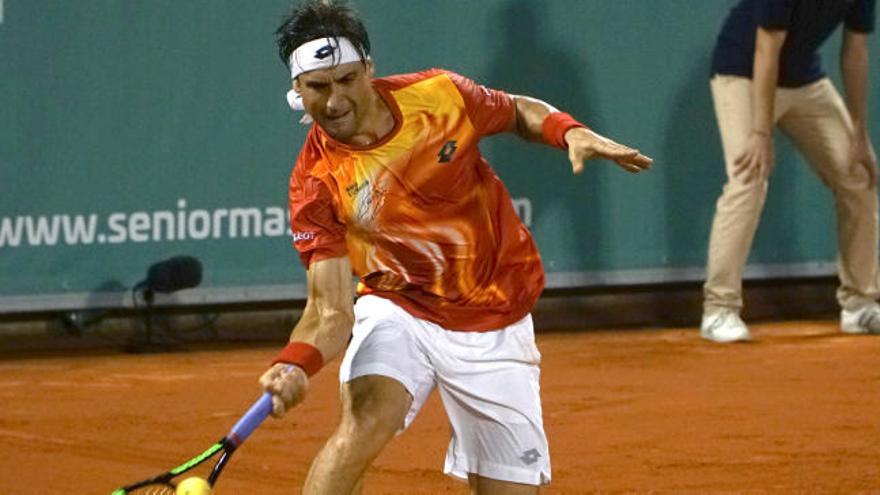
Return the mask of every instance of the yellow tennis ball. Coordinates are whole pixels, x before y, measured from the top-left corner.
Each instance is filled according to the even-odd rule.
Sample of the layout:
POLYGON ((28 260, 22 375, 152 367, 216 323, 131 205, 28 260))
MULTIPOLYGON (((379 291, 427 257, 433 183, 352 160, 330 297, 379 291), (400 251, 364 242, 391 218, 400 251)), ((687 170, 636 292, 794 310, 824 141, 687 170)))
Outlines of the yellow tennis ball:
POLYGON ((197 477, 190 477, 183 480, 177 485, 175 493, 177 495, 212 495, 213 491, 209 483, 205 479, 197 477))

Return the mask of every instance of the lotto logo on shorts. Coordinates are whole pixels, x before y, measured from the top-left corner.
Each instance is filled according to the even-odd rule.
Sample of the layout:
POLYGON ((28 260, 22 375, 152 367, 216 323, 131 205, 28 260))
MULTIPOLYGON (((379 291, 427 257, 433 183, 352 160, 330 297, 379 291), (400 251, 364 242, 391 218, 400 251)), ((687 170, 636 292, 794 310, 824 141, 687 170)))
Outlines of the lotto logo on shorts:
POLYGON ((518 457, 527 465, 531 465, 538 461, 541 455, 535 448, 525 451, 521 457, 518 457))

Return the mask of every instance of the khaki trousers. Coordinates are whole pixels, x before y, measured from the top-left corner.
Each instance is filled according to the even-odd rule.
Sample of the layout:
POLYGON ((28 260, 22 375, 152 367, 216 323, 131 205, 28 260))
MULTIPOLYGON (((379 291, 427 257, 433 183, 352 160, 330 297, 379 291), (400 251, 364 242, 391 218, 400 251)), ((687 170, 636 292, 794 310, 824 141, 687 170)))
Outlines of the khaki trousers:
MULTIPOLYGON (((841 307, 852 310, 865 305, 878 297, 877 281, 878 205, 876 188, 869 188, 869 176, 861 166, 849 163, 849 149, 853 124, 842 99, 829 79, 825 78, 800 88, 778 88, 775 95, 774 122, 793 142, 822 180, 832 190, 836 211, 839 255, 838 262, 840 284, 836 296, 841 307)), ((766 197, 768 181, 757 178, 746 184, 732 175, 733 163, 746 146, 752 127, 751 80, 743 77, 715 75, 710 83, 722 142, 727 175, 727 181, 717 202, 710 238, 706 281, 704 285, 704 313, 710 313, 722 309, 740 310, 742 306, 742 275, 766 197)))

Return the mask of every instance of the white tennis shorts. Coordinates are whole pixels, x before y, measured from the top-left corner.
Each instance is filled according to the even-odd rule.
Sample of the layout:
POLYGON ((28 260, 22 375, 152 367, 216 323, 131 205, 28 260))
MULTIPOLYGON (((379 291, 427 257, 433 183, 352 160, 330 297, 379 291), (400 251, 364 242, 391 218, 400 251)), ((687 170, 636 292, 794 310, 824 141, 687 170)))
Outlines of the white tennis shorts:
POLYGON ((413 316, 388 299, 368 295, 358 299, 355 308, 356 323, 353 328, 353 336, 340 368, 340 382, 345 383, 364 375, 382 375, 401 382, 413 398, 403 429, 410 425, 434 388, 438 388, 452 428, 452 435, 445 460, 444 473, 466 480, 469 472, 491 479, 534 485, 544 485, 550 482, 551 474, 548 445, 543 427, 539 381, 540 354, 535 344, 531 315, 501 330, 485 332, 449 331, 433 323, 413 316))

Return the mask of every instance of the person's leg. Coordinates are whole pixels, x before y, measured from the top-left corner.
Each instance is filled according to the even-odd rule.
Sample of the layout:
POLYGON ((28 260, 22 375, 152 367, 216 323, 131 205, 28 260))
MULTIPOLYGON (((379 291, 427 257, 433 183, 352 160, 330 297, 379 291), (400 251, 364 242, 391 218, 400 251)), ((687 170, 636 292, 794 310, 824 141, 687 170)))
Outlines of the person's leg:
POLYGON ((470 473, 468 477, 471 495, 534 495, 539 493, 539 486, 496 480, 470 473))
POLYGON ((527 317, 502 330, 486 332, 462 332, 448 331, 434 325, 426 326, 422 340, 430 349, 437 376, 437 386, 451 425, 452 434, 443 471, 459 479, 468 480, 473 491, 480 494, 491 493, 537 493, 538 487, 550 482, 551 475, 549 451, 543 427, 539 379, 540 354, 535 346, 531 317, 527 317))
POLYGON ((356 378, 342 385, 342 418, 339 426, 313 461, 303 489, 303 494, 350 494, 358 487, 360 479, 366 469, 389 441, 404 425, 404 420, 410 408, 412 398, 400 382, 384 376, 370 375, 356 378))
MULTIPOLYGON (((840 284, 837 293, 838 301, 844 311, 856 311, 872 304, 878 296, 877 276, 878 264, 878 209, 877 188, 871 186, 869 176, 863 168, 849 161, 852 123, 844 102, 830 80, 824 79, 805 87, 791 92, 791 110, 780 122, 780 128, 788 134, 833 193, 837 220, 839 256, 838 260, 840 284)), ((880 329, 880 319, 873 325, 880 329)))
POLYGON ((742 275, 766 197, 767 181, 759 178, 745 183, 733 175, 733 162, 744 150, 752 128, 751 103, 752 84, 750 79, 730 76, 715 76, 711 83, 714 106, 722 143, 727 176, 727 181, 717 202, 709 242, 707 269, 707 276, 704 286, 704 316, 726 310, 738 313, 742 306, 742 275))
POLYGON ((375 296, 366 296, 358 299, 355 308, 355 321, 350 342, 340 368, 342 416, 339 426, 315 459, 310 469, 303 492, 307 494, 347 494, 360 492, 363 473, 394 435, 405 430, 415 417, 434 387, 434 374, 430 364, 413 336, 420 329, 417 322, 409 315, 389 301, 375 296))

